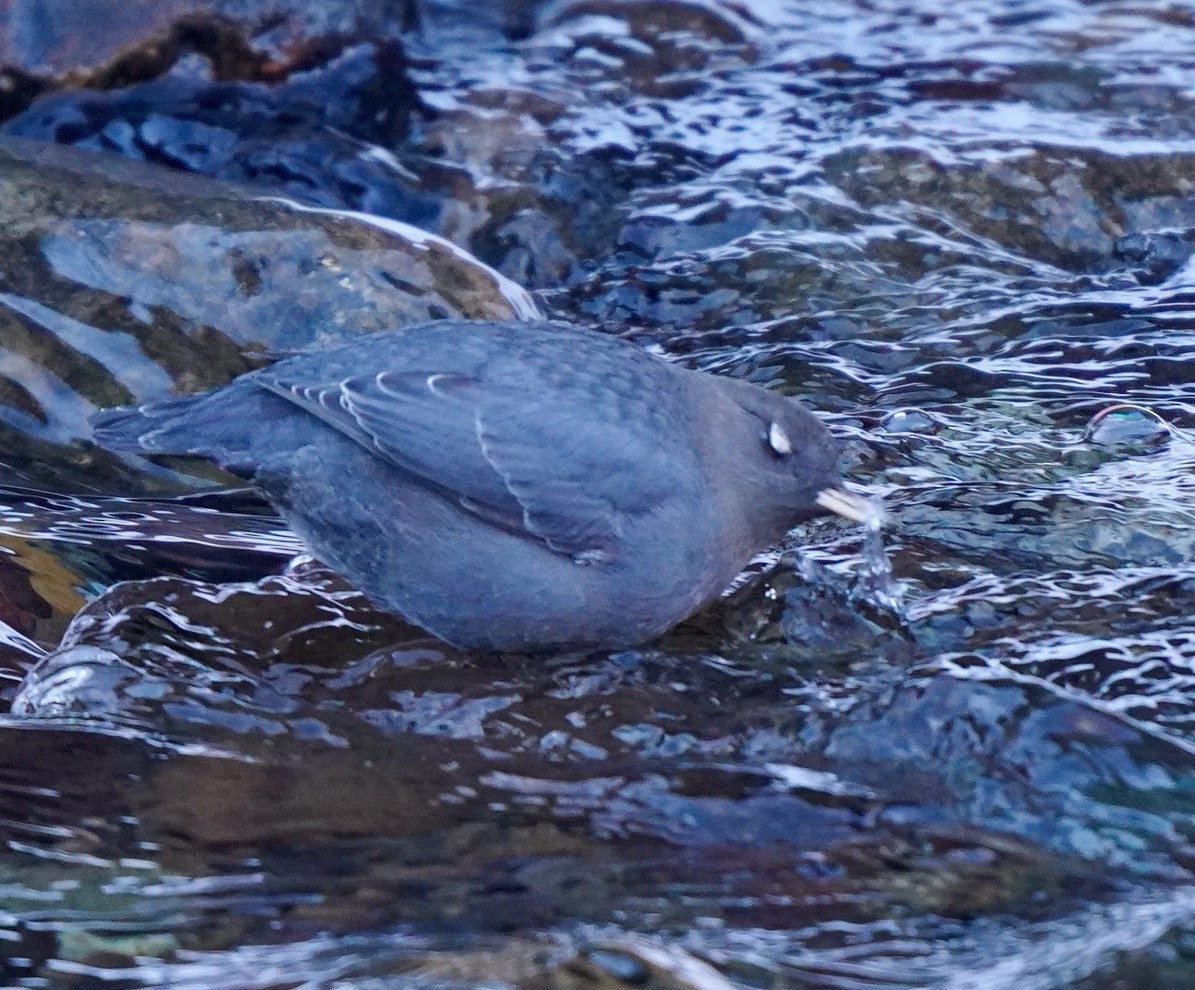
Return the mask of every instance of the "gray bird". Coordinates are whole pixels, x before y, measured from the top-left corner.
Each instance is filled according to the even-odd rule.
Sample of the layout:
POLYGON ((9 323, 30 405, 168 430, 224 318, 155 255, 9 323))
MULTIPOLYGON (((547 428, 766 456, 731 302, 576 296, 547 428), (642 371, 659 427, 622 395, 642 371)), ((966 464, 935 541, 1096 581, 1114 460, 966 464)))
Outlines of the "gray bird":
POLYGON ((312 550, 373 600, 454 646, 504 651, 632 645, 659 635, 721 593, 756 551, 777 543, 796 522, 830 510, 861 522, 866 506, 840 489, 836 446, 821 423, 802 404, 749 383, 680 368, 616 337, 559 323, 438 321, 358 338, 341 346, 287 358, 207 394, 103 413, 94 418, 95 441, 111 450, 148 455, 200 455, 252 479, 312 550))

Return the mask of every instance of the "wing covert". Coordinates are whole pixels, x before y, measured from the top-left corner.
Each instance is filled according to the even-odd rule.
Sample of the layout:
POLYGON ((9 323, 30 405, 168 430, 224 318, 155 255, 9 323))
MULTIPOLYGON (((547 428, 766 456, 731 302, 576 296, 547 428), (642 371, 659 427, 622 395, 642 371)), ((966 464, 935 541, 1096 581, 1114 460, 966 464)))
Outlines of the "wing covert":
POLYGON ((670 469, 680 452, 660 447, 658 427, 640 420, 659 413, 644 395, 604 388, 581 389, 557 375, 528 375, 528 368, 496 368, 485 377, 441 371, 386 371, 323 383, 289 381, 272 367, 261 374, 262 385, 295 403, 389 463, 456 498, 461 507, 489 523, 546 544, 551 549, 585 564, 616 560, 625 521, 679 495, 688 476, 670 469))

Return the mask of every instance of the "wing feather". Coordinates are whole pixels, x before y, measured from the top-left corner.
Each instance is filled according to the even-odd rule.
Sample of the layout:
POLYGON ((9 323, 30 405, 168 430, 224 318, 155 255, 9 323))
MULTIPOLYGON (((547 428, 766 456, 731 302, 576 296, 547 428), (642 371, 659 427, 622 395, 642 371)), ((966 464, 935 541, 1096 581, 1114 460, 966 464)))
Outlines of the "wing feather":
POLYGON ((552 550, 586 564, 616 560, 626 521, 684 493, 693 475, 675 469, 684 452, 669 440, 669 424, 651 420, 660 413, 634 376, 582 375, 581 384, 508 357, 506 363, 470 375, 449 370, 390 370, 321 383, 288 379, 284 363, 259 373, 260 382, 403 471, 455 498, 463 509, 493 525, 543 543, 552 550))

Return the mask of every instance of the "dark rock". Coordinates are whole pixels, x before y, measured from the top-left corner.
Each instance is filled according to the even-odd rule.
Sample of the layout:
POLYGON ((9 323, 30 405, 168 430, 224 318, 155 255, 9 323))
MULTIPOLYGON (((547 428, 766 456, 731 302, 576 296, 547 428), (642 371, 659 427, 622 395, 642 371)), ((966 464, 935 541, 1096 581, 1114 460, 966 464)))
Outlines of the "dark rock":
POLYGON ((0 65, 44 78, 107 76, 101 81, 117 85, 159 74, 183 54, 199 50, 223 66, 222 77, 249 77, 294 67, 330 40, 351 36, 392 34, 412 23, 413 7, 407 0, 274 0, 268 3, 242 0, 90 0, 85 5, 68 0, 5 0, 0 31, 0 65))
POLYGON ((109 91, 89 89, 52 92, 4 125, 4 133, 120 155, 291 194, 318 205, 362 210, 436 229, 444 197, 428 191, 380 145, 393 146, 404 140, 416 98, 408 77, 402 48, 393 43, 360 45, 347 50, 327 65, 296 75, 277 86, 260 82, 218 82, 180 72, 124 89, 109 91))

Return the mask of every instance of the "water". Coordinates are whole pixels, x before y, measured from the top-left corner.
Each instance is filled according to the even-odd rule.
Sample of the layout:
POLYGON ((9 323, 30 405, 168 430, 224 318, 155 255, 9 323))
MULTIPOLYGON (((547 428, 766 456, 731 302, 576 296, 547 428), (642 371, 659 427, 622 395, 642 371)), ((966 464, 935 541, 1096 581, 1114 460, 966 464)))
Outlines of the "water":
POLYGON ((534 291, 544 310, 622 334, 671 359, 805 396, 845 441, 849 482, 884 503, 887 529, 817 520, 757 562, 725 598, 659 642, 639 650, 535 658, 459 653, 382 614, 310 559, 252 495, 134 500, 0 490, 0 685, 13 710, 0 725, 0 914, 5 986, 279 988, 672 986, 1086 990, 1195 984, 1195 628, 1195 333, 1195 132, 1195 24, 1184 9, 1159 3, 997 2, 591 2, 473 15, 457 4, 431 5, 411 52, 425 113, 395 153, 435 203, 436 230, 534 291))

